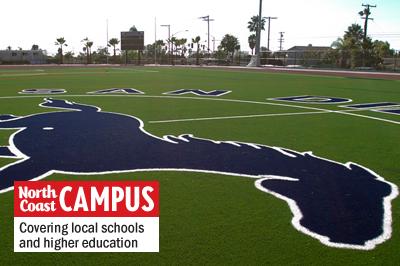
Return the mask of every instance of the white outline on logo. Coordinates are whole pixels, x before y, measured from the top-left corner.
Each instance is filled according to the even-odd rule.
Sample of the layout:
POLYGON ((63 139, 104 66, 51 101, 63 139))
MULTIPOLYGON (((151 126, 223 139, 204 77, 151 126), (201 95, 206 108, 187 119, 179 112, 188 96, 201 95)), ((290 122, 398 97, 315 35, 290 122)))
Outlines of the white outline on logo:
MULTIPOLYGON (((289 149, 258 144, 233 141, 217 141, 204 138, 199 138, 189 134, 181 135, 177 137, 166 135, 161 138, 151 134, 145 130, 143 121, 135 116, 112 112, 103 112, 106 113, 115 114, 130 117, 139 121, 139 128, 143 133, 160 140, 175 144, 179 143, 168 138, 178 139, 186 142, 190 142, 184 137, 189 137, 195 139, 211 141, 216 144, 229 144, 237 146, 246 145, 258 149, 262 147, 271 148, 276 150, 289 157, 297 157, 297 155, 309 155, 322 160, 345 166, 346 168, 351 169, 352 164, 367 171, 376 177, 376 179, 389 185, 392 191, 390 195, 384 197, 383 204, 384 208, 383 233, 377 237, 368 241, 363 245, 355 245, 331 242, 329 238, 311 231, 300 224, 303 215, 296 202, 292 199, 273 191, 271 191, 261 186, 261 181, 273 179, 297 182, 297 179, 289 177, 270 175, 260 175, 258 176, 225 172, 201 170, 196 169, 174 168, 137 169, 118 171, 94 172, 86 173, 51 170, 40 176, 29 181, 37 181, 54 174, 83 175, 81 176, 101 175, 121 173, 148 172, 166 171, 171 172, 194 172, 212 174, 218 174, 232 176, 248 177, 254 179, 258 179, 255 182, 255 187, 280 199, 286 201, 293 215, 292 224, 297 230, 318 240, 323 244, 331 247, 352 249, 365 250, 372 250, 378 245, 391 238, 392 230, 392 216, 391 201, 399 195, 398 187, 364 166, 352 162, 342 163, 316 156, 311 152, 297 152, 289 149)), ((23 128, 14 128, 19 129, 10 136, 9 141, 10 145, 9 150, 17 156, 13 158, 20 160, 0 168, 1 171, 11 166, 16 165, 31 158, 24 154, 14 145, 14 137, 20 132, 27 128, 23 128)), ((42 106, 47 102, 51 103, 51 99, 44 98, 45 102, 38 105, 39 107, 81 111, 77 109, 67 109, 60 107, 42 106)), ((39 113, 4 121, 11 121, 47 113, 39 113)), ((95 108, 100 112, 101 108, 91 105, 87 105, 79 103, 79 105, 95 108)), ((2 193, 12 191, 15 187, 10 187, 0 191, 2 193)), ((75 103, 64 100, 68 104, 73 104, 75 103)), ((13 128, 7 128, 8 131, 13 128)))
POLYGON ((25 89, 17 93, 20 93, 18 94, 31 95, 43 95, 50 94, 48 95, 55 94, 65 94, 67 91, 65 89, 57 88, 28 88, 30 89, 25 89), (33 91, 31 92, 28 90, 36 90, 38 91, 33 91), (50 91, 54 91, 55 92, 50 92, 50 91))
POLYGON ((144 95, 145 93, 137 89, 133 88, 112 88, 108 89, 103 89, 91 92, 87 92, 87 94, 92 94, 96 95, 96 94, 100 95, 115 94, 124 94, 133 95, 137 95, 141 94, 144 95), (137 92, 135 93, 130 93, 125 90, 133 90, 137 92), (109 92, 107 91, 112 90, 114 91, 109 92))
POLYGON ((177 96, 187 94, 192 94, 203 97, 219 97, 230 93, 233 91, 218 90, 206 91, 199 89, 176 89, 178 90, 162 93, 164 95, 172 95, 177 96), (224 92, 218 95, 211 95, 211 93, 216 92, 218 91, 224 91, 224 92), (191 90, 189 91, 183 92, 179 94, 176 92, 183 91, 185 90, 191 90), (205 94, 202 95, 195 92, 193 91, 198 91, 205 94))
POLYGON ((364 103, 349 105, 342 105, 338 107, 341 107, 355 110, 364 111, 370 111, 374 112, 387 114, 392 115, 400 115, 400 113, 392 112, 389 111, 395 111, 400 110, 400 103, 388 102, 377 102, 375 103, 364 103), (358 108, 353 106, 373 105, 376 104, 381 104, 380 106, 364 107, 358 108), (388 105, 381 105, 383 104, 390 104, 388 105))
POLYGON ((267 98, 267 100, 277 101, 286 102, 298 103, 309 104, 324 104, 326 105, 331 104, 329 105, 340 104, 349 103, 353 101, 353 100, 348 98, 344 98, 329 96, 323 96, 305 95, 300 95, 296 96, 287 96, 271 98, 267 98), (305 101, 297 100, 285 100, 281 98, 294 98, 296 97, 308 97, 308 99, 322 99, 326 98, 333 99, 338 98, 346 100, 347 101, 339 102, 325 102, 328 100, 317 102, 308 102, 307 99, 305 101))
POLYGON ((337 107, 339 107, 351 109, 364 110, 370 110, 384 108, 388 108, 399 107, 400 105, 400 103, 386 102, 373 102, 371 103, 363 103, 347 105, 341 105, 337 107), (354 107, 356 106, 375 105, 377 104, 391 104, 389 105, 384 105, 368 107, 354 107))

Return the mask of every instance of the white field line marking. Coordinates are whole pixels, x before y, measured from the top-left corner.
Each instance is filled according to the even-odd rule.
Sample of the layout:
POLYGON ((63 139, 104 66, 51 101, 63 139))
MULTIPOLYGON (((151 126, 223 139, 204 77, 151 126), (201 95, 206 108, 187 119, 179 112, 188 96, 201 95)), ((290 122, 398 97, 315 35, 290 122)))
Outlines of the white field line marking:
MULTIPOLYGON (((219 117, 212 117, 184 119, 166 120, 154 121, 150 121, 148 122, 152 124, 161 123, 165 123, 182 122, 197 121, 218 120, 236 119, 249 118, 267 117, 288 116, 306 115, 321 114, 336 113, 340 111, 333 111, 327 110, 327 111, 306 112, 302 112, 280 113, 273 113, 265 114, 247 115, 231 116, 219 117)), ((344 112, 354 112, 361 111, 363 110, 347 110, 344 112)))
MULTIPOLYGON (((140 98, 173 99, 185 100, 189 99, 193 100, 216 101, 227 102, 240 103, 255 104, 264 105, 281 106, 295 108, 324 112, 328 112, 345 115, 354 116, 362 118, 370 119, 387 123, 396 124, 400 124, 400 121, 395 121, 371 116, 356 114, 349 112, 349 110, 337 111, 332 110, 313 107, 294 105, 280 103, 262 102, 253 101, 245 100, 227 99, 219 98, 203 98, 199 97, 179 96, 162 96, 140 95, 87 95, 58 95, 58 98, 79 97, 133 97, 140 98)), ((33 95, 31 96, 8 96, 0 97, 0 99, 5 99, 28 98, 43 98, 51 96, 49 95, 33 95)))
MULTIPOLYGON (((119 71, 121 72, 115 71, 111 72, 107 72, 97 71, 99 72, 93 71, 84 71, 82 72, 68 72, 50 73, 45 73, 48 75, 75 75, 92 74, 127 74, 127 72, 119 71)), ((129 71, 136 74, 141 73, 140 71, 129 71)), ((152 72, 147 72, 150 73, 154 73, 152 72)), ((143 70, 142 72, 144 72, 143 70)))
POLYGON ((15 73, 17 74, 0 74, 0 77, 11 77, 26 76, 38 76, 47 75, 47 73, 17 73, 19 74, 15 73))
MULTIPOLYGON (((199 121, 216 120, 234 119, 247 118, 267 117, 282 116, 286 116, 305 115, 326 114, 337 113, 342 111, 332 111, 328 110, 327 111, 310 112, 306 112, 284 113, 267 114, 247 115, 225 116, 209 117, 191 118, 181 119, 165 120, 153 121, 149 121, 150 124, 173 123, 178 122, 180 122, 199 121)), ((347 111, 343 111, 344 112, 360 112, 364 110, 345 110, 347 111)))
POLYGON ((121 71, 120 72, 116 71, 112 72, 107 72, 97 71, 99 72, 93 71, 71 72, 55 72, 35 73, 29 73, 9 74, 0 74, 0 77, 10 77, 29 76, 35 76, 54 75, 74 75, 93 74, 126 74, 127 72, 128 71, 134 73, 157 73, 160 71, 140 70, 125 70, 125 72, 121 71))
POLYGON ((347 111, 339 111, 335 113, 337 113, 341 114, 350 115, 358 117, 370 119, 379 121, 384 122, 396 124, 400 125, 400 121, 396 121, 380 118, 371 116, 363 115, 359 114, 347 113, 347 111))
POLYGON ((128 69, 120 68, 111 68, 112 70, 123 71, 138 72, 153 73, 158 73, 161 71, 153 70, 146 70, 136 69, 132 69, 126 68, 128 69))

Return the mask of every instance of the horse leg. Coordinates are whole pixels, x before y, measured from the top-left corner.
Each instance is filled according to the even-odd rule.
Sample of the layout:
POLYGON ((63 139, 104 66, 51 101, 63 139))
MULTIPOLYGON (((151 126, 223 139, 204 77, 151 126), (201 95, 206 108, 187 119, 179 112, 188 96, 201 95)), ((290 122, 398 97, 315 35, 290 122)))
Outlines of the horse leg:
POLYGON ((14 158, 18 158, 17 157, 9 148, 10 147, 4 146, 0 146, 0 157, 14 158))
POLYGON ((43 176, 50 171, 46 168, 42 167, 35 162, 34 160, 30 159, 26 159, 13 164, 10 164, 0 169, 0 193, 8 191, 12 189, 14 185, 14 181, 26 181, 34 179, 43 176))
POLYGON ((0 121, 5 121, 18 118, 17 116, 6 114, 8 115, 0 115, 0 121))

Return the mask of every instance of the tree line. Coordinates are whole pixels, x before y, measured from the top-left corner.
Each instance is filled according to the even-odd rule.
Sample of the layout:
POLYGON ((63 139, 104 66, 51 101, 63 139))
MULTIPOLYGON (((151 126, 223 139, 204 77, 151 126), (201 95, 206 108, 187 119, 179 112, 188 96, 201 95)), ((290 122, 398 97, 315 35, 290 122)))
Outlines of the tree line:
POLYGON ((364 38, 364 31, 360 25, 356 24, 351 24, 345 32, 343 37, 338 39, 331 44, 332 50, 327 54, 328 60, 340 67, 347 68, 365 67, 382 68, 383 58, 392 57, 395 55, 395 50, 391 49, 390 45, 387 41, 373 40, 369 37, 364 38))
MULTIPOLYGON (((305 48, 305 51, 301 51, 302 58, 298 61, 305 65, 310 58, 318 59, 320 65, 330 66, 344 68, 353 68, 365 67, 379 69, 383 69, 384 58, 392 58, 398 56, 395 50, 391 48, 389 42, 380 40, 373 40, 367 36, 362 27, 358 24, 351 24, 344 33, 343 37, 339 38, 332 43, 329 50, 317 51, 305 48)), ((248 24, 248 28, 251 34, 248 38, 249 47, 253 55, 256 44, 256 33, 260 24, 261 30, 265 30, 266 18, 259 20, 259 16, 252 16, 248 24)), ((272 55, 274 57, 283 58, 289 55, 287 53, 279 51, 272 55)), ((261 55, 266 57, 271 56, 270 52, 263 46, 264 53, 261 55)), ((367 11, 364 11, 359 13, 362 15, 367 11)), ((284 58, 280 64, 284 64, 284 58)), ((271 59, 270 61, 276 62, 276 60, 271 59)))
MULTIPOLYGON (((194 59, 196 64, 200 64, 201 59, 212 58, 222 60, 227 64, 235 62, 235 54, 239 56, 244 55, 248 60, 250 56, 241 52, 241 46, 237 37, 231 34, 224 34, 216 51, 211 52, 206 50, 206 46, 200 36, 196 36, 190 39, 173 37, 166 40, 158 40, 151 44, 147 45, 143 51, 119 51, 118 46, 121 41, 117 38, 111 38, 108 42, 107 47, 101 47, 94 51, 92 49, 94 42, 87 37, 81 40, 82 50, 77 54, 71 51, 64 53, 65 48, 68 46, 67 41, 64 37, 57 38, 55 44, 58 48, 58 51, 52 62, 62 64, 66 61, 68 63, 75 63, 75 62, 88 64, 97 63, 113 63, 118 64, 123 63, 123 58, 127 58, 131 60, 139 58, 142 53, 146 59, 153 58, 162 63, 170 63, 177 60, 194 59), (112 55, 107 49, 111 47, 112 55)), ((307 58, 317 58, 320 65, 331 66, 346 68, 368 67, 377 68, 382 68, 384 58, 396 56, 395 52, 387 41, 373 40, 369 37, 367 37, 362 27, 357 24, 351 24, 344 33, 343 37, 339 38, 332 43, 329 50, 319 51, 312 50, 304 51, 299 63, 307 65, 307 58)), ((261 30, 265 30, 266 19, 262 18, 260 21, 258 16, 252 16, 247 23, 247 27, 250 32, 247 40, 252 55, 256 45, 256 33, 260 25, 261 30)), ((262 47, 264 52, 263 57, 286 57, 289 55, 281 51, 274 54, 262 47)), ((38 45, 33 45, 31 50, 39 50, 38 45)), ((130 30, 137 31, 134 25, 130 30)), ((7 48, 11 51, 11 46, 7 48)), ((274 63, 278 60, 272 60, 274 63)))

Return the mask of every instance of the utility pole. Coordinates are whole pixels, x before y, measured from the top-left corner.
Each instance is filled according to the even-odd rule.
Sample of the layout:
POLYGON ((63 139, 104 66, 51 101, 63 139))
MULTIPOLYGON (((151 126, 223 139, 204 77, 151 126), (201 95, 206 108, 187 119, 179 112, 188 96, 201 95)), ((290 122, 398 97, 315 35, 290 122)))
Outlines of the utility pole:
POLYGON ((259 7, 259 18, 257 30, 256 51, 256 61, 255 63, 258 68, 261 64, 260 65, 261 53, 261 34, 262 16, 262 0, 260 0, 259 7))
POLYGON ((214 19, 210 19, 210 17, 208 14, 207 16, 199 17, 199 19, 203 19, 202 20, 207 22, 208 26, 208 53, 210 53, 210 21, 214 21, 214 19))
POLYGON ((154 25, 155 35, 154 50, 154 63, 156 66, 157 62, 157 19, 155 16, 154 25))
POLYGON ((368 21, 370 20, 372 20, 374 19, 369 17, 371 14, 370 8, 375 8, 378 6, 374 5, 366 4, 362 4, 363 7, 365 7, 365 9, 359 12, 360 17, 361 16, 366 16, 361 18, 365 20, 364 27, 364 32, 363 41, 365 45, 367 38, 368 21))
POLYGON ((109 61, 108 53, 109 41, 109 35, 108 18, 106 21, 106 36, 107 40, 106 45, 106 62, 108 65, 109 61))
POLYGON ((278 19, 278 17, 266 17, 264 18, 268 19, 268 39, 267 46, 267 50, 270 51, 270 25, 271 19, 278 19))
POLYGON ((247 66, 250 67, 260 67, 261 63, 261 34, 262 16, 262 0, 260 0, 259 3, 259 12, 257 25, 256 38, 255 55, 251 57, 251 61, 249 62, 247 66))
POLYGON ((361 5, 366 8, 363 9, 365 10, 360 11, 359 14, 365 21, 364 25, 363 46, 363 61, 362 63, 364 67, 365 65, 365 58, 366 52, 365 50, 367 46, 367 37, 368 21, 374 19, 369 17, 371 14, 370 8, 376 8, 376 5, 364 4, 361 5), (364 16, 366 17, 363 17, 364 16))
POLYGON ((284 33, 286 32, 279 32, 280 36, 279 40, 280 46, 280 51, 282 51, 282 45, 284 41, 284 33))

